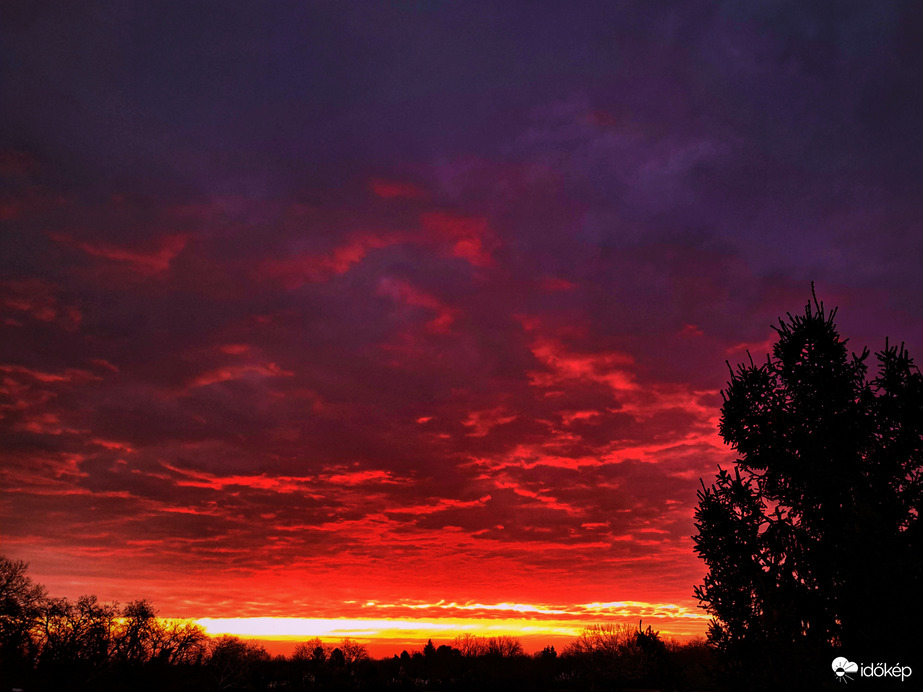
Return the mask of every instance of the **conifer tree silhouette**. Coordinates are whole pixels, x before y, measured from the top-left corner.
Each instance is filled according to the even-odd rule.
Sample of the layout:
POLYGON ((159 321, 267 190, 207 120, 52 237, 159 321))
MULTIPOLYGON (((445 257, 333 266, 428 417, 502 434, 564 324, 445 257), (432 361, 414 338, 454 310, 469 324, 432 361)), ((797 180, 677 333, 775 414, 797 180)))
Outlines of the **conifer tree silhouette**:
POLYGON ((724 396, 719 429, 724 439, 739 455, 734 470, 720 469, 714 484, 698 491, 696 551, 710 568, 702 584, 695 588, 695 595, 713 617, 708 638, 717 650, 728 685, 751 689, 796 689, 829 682, 829 664, 835 654, 878 661, 906 661, 921 614, 919 593, 923 580, 920 510, 923 504, 923 377, 905 349, 888 344, 877 354, 878 376, 867 380, 867 350, 850 357, 833 321, 837 310, 826 311, 815 295, 802 314, 779 321, 773 353, 760 366, 751 362, 732 371, 724 396))

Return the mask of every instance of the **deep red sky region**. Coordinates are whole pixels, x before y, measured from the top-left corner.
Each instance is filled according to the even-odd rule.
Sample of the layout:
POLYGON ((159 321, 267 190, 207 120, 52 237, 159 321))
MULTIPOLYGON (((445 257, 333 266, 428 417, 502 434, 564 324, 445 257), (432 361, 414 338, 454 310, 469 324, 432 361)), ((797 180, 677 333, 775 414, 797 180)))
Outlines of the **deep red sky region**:
POLYGON ((29 562, 31 575, 57 597, 92 593, 109 602, 149 598, 164 617, 206 618, 211 631, 448 640, 463 631, 547 639, 572 636, 588 623, 644 621, 668 636, 702 635, 708 620, 691 593, 706 571, 693 552, 695 491, 734 458, 716 432, 728 364, 766 356, 778 316, 802 310, 815 287, 855 350, 903 340, 919 360, 923 346, 923 20, 918 6, 902 3, 506 3, 4 2, 0 46, 0 553, 29 562))

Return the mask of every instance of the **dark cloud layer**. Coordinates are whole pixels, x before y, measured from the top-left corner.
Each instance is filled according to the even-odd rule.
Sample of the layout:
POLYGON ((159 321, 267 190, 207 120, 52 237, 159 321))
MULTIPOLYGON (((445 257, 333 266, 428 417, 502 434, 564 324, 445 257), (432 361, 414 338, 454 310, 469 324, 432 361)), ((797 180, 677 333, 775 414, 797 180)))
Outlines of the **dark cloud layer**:
POLYGON ((37 576, 59 591, 126 599, 153 594, 176 615, 258 613, 308 616, 346 600, 575 604, 621 600, 687 604, 700 573, 690 540, 697 482, 729 458, 715 430, 726 361, 767 352, 776 318, 808 301, 812 279, 856 348, 902 338, 915 354, 923 344, 921 184, 923 93, 923 16, 913 3, 514 3, 287 4, 123 3, 117 8, 57 2, 12 2, 3 8, 0 132, 0 426, 4 551, 31 561, 37 576))

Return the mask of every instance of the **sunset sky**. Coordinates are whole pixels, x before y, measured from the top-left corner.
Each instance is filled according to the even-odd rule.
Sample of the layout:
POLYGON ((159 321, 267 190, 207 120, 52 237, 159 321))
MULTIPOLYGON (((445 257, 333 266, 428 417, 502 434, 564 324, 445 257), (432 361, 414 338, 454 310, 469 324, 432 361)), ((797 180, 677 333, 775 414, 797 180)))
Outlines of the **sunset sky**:
POLYGON ((569 637, 589 623, 643 620, 671 637, 704 633, 707 621, 691 593, 705 572, 691 541, 697 488, 732 458, 715 430, 729 362, 765 357, 778 316, 804 309, 813 282, 855 350, 903 340, 919 362, 923 353, 923 9, 912 2, 316 2, 14 2, 0 10, 0 554, 30 562, 30 574, 56 597, 95 593, 102 600, 150 599, 163 616, 205 618, 210 631, 447 640, 462 632, 569 637))

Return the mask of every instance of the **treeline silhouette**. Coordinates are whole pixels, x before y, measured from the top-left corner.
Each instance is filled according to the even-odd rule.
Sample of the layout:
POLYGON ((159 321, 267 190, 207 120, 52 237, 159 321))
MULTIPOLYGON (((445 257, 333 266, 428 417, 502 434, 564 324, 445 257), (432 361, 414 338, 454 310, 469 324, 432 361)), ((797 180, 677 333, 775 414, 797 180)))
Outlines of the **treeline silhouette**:
POLYGON ((211 637, 195 622, 159 618, 150 602, 141 599, 122 606, 99 602, 95 596, 83 596, 75 600, 48 597, 45 588, 29 578, 26 563, 0 556, 0 683, 3 689, 30 692, 65 690, 105 692, 125 689, 140 692, 201 690, 564 690, 710 690, 711 654, 703 640, 682 644, 661 639, 656 631, 621 625, 592 625, 558 654, 552 646, 527 656, 520 641, 512 636, 479 637, 467 633, 437 647, 430 640, 421 651, 403 651, 400 655, 373 661, 364 645, 347 638, 335 645, 317 638, 297 644, 291 656, 271 656, 262 645, 233 636, 211 637))

